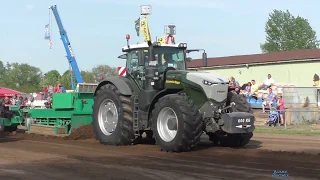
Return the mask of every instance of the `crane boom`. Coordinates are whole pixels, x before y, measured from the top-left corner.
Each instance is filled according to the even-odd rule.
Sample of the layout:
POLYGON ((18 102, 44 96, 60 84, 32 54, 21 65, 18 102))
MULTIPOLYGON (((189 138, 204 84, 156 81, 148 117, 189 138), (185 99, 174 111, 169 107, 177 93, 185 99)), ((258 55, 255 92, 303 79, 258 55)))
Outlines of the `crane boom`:
MULTIPOLYGON (((67 56, 66 56, 71 66, 77 83, 83 83, 83 79, 77 63, 76 60, 76 59, 71 46, 67 33, 64 28, 58 12, 56 4, 52 6, 50 6, 49 9, 51 9, 53 13, 58 26, 62 42, 63 42, 64 47, 67 54, 67 56)), ((74 89, 75 88, 73 80, 72 81, 72 89, 74 89)))

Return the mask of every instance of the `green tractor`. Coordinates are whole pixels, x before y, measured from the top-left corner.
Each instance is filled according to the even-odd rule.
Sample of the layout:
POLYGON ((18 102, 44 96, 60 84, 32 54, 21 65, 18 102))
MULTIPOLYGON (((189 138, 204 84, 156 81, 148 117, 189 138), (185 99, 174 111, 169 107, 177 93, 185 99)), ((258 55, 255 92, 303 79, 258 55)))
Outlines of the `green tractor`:
MULTIPOLYGON (((109 77, 99 83, 94 93, 94 101, 92 117, 92 123, 96 137, 104 145, 129 145, 145 133, 149 138, 153 138, 163 151, 172 152, 181 152, 190 150, 199 143, 201 135, 205 132, 215 144, 226 146, 241 147, 247 144, 253 136, 255 118, 252 113, 251 107, 242 96, 235 93, 229 88, 227 79, 205 72, 193 72, 187 71, 186 56, 188 52, 186 43, 174 44, 161 44, 157 42, 146 42, 144 43, 126 46, 121 50, 126 53, 121 57, 126 59, 126 76, 109 77)), ((203 52, 203 62, 207 64, 207 55, 203 52)))

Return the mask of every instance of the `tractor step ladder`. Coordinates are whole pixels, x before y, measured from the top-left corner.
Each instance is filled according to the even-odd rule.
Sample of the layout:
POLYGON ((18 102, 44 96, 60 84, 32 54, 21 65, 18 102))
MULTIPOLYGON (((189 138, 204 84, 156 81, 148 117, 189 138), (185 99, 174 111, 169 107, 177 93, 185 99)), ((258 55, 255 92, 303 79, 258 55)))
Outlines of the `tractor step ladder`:
POLYGON ((140 131, 139 133, 140 128, 139 113, 139 106, 138 108, 139 103, 138 99, 138 95, 134 97, 134 103, 133 118, 133 127, 135 138, 139 137, 140 135, 140 131))

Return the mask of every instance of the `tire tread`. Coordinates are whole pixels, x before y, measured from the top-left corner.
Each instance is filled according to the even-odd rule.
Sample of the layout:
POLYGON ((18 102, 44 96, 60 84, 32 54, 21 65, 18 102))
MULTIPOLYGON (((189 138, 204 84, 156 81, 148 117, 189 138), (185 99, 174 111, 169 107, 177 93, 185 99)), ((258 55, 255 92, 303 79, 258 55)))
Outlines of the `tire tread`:
MULTIPOLYGON (((161 147, 163 151, 172 152, 184 152, 189 151, 200 142, 200 137, 203 132, 203 125, 202 117, 197 107, 194 102, 190 97, 184 96, 177 94, 170 94, 158 99, 160 100, 156 103, 151 115, 153 127, 153 132, 155 132, 157 115, 156 112, 160 112, 159 106, 165 102, 165 101, 169 101, 178 105, 180 111, 184 122, 184 128, 182 133, 182 137, 181 141, 177 144, 169 148, 165 149, 161 147)), ((161 139, 157 139, 154 135, 157 144, 161 146, 161 139)))
MULTIPOLYGON (((94 96, 94 100, 96 103, 100 97, 106 92, 108 91, 112 91, 114 93, 119 97, 120 105, 119 109, 122 109, 123 119, 121 130, 121 135, 107 141, 103 141, 97 132, 95 132, 96 139, 102 144, 109 145, 113 145, 117 146, 122 145, 127 145, 131 144, 133 137, 134 139, 133 124, 133 117, 132 102, 130 97, 122 95, 118 89, 112 84, 107 84, 103 86, 97 91, 95 98, 94 96)), ((93 116, 99 112, 95 111, 98 111, 99 107, 97 107, 93 106, 93 116)), ((95 117, 93 117, 94 121, 95 117)), ((121 117, 119 117, 120 121, 121 117)))

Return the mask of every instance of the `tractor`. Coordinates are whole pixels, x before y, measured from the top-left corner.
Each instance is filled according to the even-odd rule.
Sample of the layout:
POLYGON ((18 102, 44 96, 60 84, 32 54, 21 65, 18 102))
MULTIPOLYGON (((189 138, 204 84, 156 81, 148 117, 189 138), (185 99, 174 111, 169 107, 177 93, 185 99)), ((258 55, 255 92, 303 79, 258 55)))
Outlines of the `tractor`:
MULTIPOLYGON (((184 152, 189 151, 199 143, 201 135, 205 132, 214 144, 224 146, 241 147, 247 144, 253 136, 255 118, 249 105, 243 96, 235 93, 229 86, 228 79, 206 72, 197 72, 187 71, 187 60, 186 56, 188 52, 186 43, 170 44, 149 41, 143 43, 125 46, 121 49, 125 54, 121 57, 126 59, 127 74, 123 77, 119 76, 109 77, 99 83, 94 93, 94 100, 92 118, 92 123, 96 138, 101 144, 110 145, 129 145, 145 133, 149 138, 153 138, 163 151, 170 152, 184 152)), ((207 65, 207 54, 203 52, 203 62, 207 65)))

